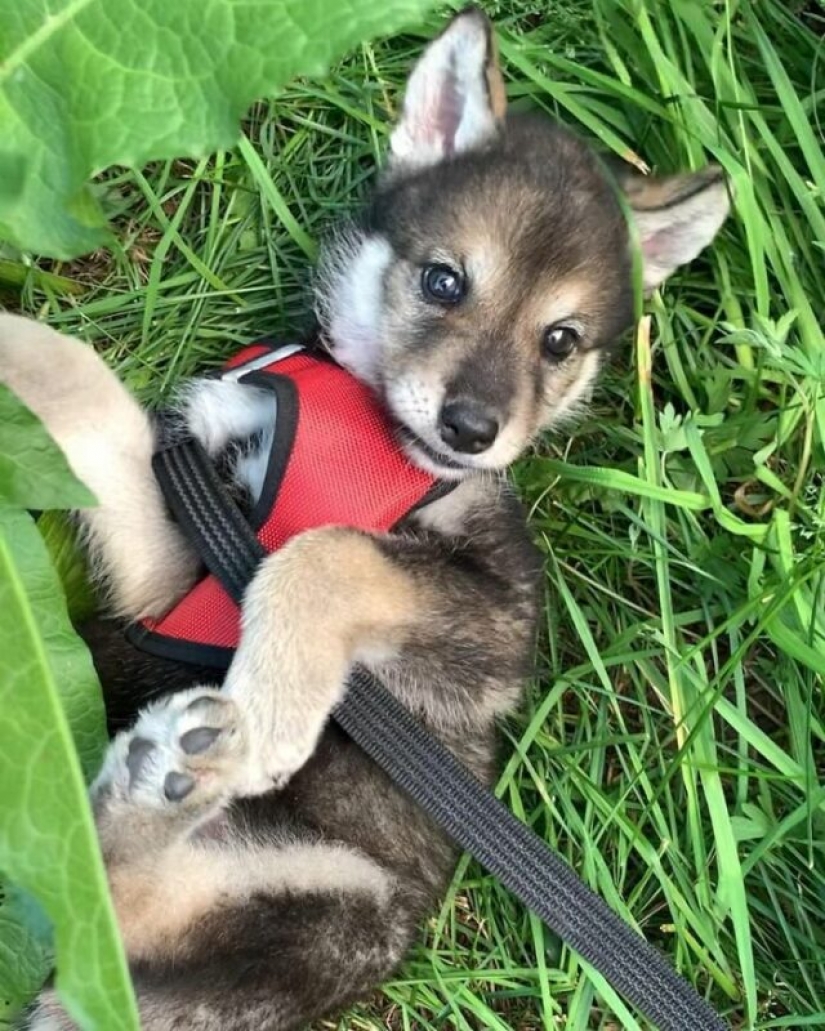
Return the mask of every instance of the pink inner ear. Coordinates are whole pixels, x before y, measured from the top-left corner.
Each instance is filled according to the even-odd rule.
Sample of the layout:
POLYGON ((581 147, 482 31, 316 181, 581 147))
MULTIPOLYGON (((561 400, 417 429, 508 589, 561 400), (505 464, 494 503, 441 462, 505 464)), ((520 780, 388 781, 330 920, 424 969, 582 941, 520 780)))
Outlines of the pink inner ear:
POLYGON ((454 153, 455 141, 460 124, 464 105, 455 74, 450 70, 444 76, 442 80, 431 86, 426 95, 426 102, 415 115, 410 125, 410 136, 420 146, 437 148, 443 157, 454 153))
POLYGON ((446 73, 438 93, 435 108, 434 130, 436 137, 442 140, 445 155, 450 155, 454 153, 455 138, 460 124, 463 107, 463 101, 458 86, 458 81, 453 69, 452 68, 446 73))
POLYGON ((675 223, 666 227, 653 232, 641 241, 642 254, 647 262, 666 267, 675 267, 683 263, 686 238, 690 236, 690 223, 675 223))
POLYGON ((422 144, 437 145, 444 156, 454 154, 456 139, 463 109, 463 101, 458 84, 458 79, 454 70, 450 67, 429 87, 427 99, 427 105, 417 122, 415 135, 422 144))
POLYGON ((657 261, 664 257, 668 251, 667 244, 666 233, 659 231, 652 234, 641 241, 641 247, 643 255, 646 259, 657 261))

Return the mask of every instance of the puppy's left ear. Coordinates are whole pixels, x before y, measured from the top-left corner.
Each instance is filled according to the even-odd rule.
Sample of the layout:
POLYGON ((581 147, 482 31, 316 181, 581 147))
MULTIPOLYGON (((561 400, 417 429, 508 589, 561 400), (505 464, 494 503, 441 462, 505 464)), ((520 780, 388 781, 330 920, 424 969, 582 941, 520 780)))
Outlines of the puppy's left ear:
POLYGON ((655 289, 679 267, 693 260, 714 239, 728 215, 730 203, 728 185, 722 170, 717 166, 709 166, 699 172, 660 178, 638 176, 624 177, 622 184, 632 212, 642 253, 644 290, 649 292, 655 289))
POLYGON ((484 13, 476 8, 468 8, 454 17, 443 32, 427 47, 408 80, 401 118, 391 137, 391 168, 414 168, 434 164, 455 154, 482 146, 496 135, 506 109, 505 87, 498 64, 497 50, 491 24, 484 13))

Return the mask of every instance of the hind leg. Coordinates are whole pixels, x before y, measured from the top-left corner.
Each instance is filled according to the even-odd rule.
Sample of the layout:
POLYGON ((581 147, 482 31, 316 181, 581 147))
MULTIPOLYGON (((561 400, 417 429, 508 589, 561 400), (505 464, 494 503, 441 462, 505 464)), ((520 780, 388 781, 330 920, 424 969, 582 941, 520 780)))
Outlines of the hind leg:
MULTIPOLYGON (((292 818, 279 833, 276 821, 268 832, 250 831, 248 820, 230 807, 247 739, 237 708, 218 691, 197 688, 163 700, 145 711, 132 731, 115 738, 93 791, 94 808, 118 922, 131 967, 144 1031, 288 1031, 356 998, 381 982, 401 959, 420 916, 428 889, 355 847, 307 830, 292 818)), ((24 1026, 31 1031, 76 1031, 50 989, 42 994, 24 1026)))
MULTIPOLYGON (((344 886, 315 893, 263 891, 250 898, 237 897, 200 916, 195 934, 181 942, 177 954, 160 953, 131 964, 143 1031, 302 1031, 318 1019, 333 1015, 379 988, 395 971, 415 937, 415 919, 421 920, 421 909, 409 907, 402 892, 381 896, 368 890, 349 890, 344 886)), ((24 1024, 25 1031, 79 1031, 65 1014, 53 990, 44 992, 24 1024)), ((238 857, 239 882, 245 872, 238 857)))
POLYGON ((151 420, 92 347, 29 319, 0 313, 0 381, 11 389, 41 420, 65 454, 73 470, 98 499, 98 506, 78 513, 88 540, 95 571, 108 589, 110 608, 117 614, 131 619, 163 613, 192 583, 198 570, 198 561, 168 515, 150 465, 155 442, 151 420))

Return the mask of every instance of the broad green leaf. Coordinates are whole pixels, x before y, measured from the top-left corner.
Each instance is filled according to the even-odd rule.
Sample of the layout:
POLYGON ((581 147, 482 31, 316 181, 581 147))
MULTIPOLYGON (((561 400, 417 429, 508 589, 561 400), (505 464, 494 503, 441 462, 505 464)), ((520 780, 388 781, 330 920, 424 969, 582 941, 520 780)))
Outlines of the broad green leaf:
MULTIPOLYGON (((16 574, 25 592, 26 600, 42 645, 60 709, 67 722, 87 783, 97 771, 107 739, 102 695, 90 655, 75 633, 69 620, 65 596, 50 560, 48 548, 30 517, 23 513, 0 510, 0 532, 12 555, 16 574)), ((3 674, 14 665, 10 653, 2 652, 0 656, 0 670, 3 674)), ((14 705, 2 706, 4 717, 14 711, 14 706, 28 704, 25 699, 15 699, 14 705)))
POLYGON ((50 943, 50 927, 32 901, 13 889, 0 887, 0 1029, 5 1029, 20 1010, 40 988, 51 967, 53 959, 50 943))
POLYGON ((38 418, 4 385, 0 383, 0 502, 37 510, 87 507, 96 503, 93 495, 74 476, 63 453, 51 438, 38 418))
POLYGON ((204 155, 237 141, 240 117, 254 100, 272 94, 294 75, 319 75, 346 47, 417 21, 432 0, 273 0, 261 5, 239 0, 0 0, 0 233, 22 248, 66 259, 105 243, 103 219, 86 186, 89 178, 112 164, 139 166, 152 159, 204 155))
POLYGON ((89 655, 73 633, 58 582, 50 566, 46 549, 32 519, 24 513, 0 509, 0 670, 0 852, 0 870, 14 883, 36 897, 53 925, 58 972, 56 984, 64 1004, 80 1026, 89 1031, 135 1031, 137 1019, 125 961, 116 929, 84 780, 97 763, 105 740, 100 694, 89 655))

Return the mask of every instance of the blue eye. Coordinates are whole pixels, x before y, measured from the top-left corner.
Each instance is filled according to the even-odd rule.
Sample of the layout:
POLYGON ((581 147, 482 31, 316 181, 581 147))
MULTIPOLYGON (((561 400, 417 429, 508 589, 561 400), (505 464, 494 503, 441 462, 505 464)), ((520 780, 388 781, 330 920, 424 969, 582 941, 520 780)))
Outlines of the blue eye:
POLYGON ((542 352, 544 357, 551 362, 558 362, 569 356, 579 342, 580 338, 578 331, 569 326, 557 325, 548 328, 544 334, 542 342, 542 352))
POLYGON ((463 274, 459 271, 445 264, 431 264, 423 267, 421 283, 423 293, 427 300, 444 305, 454 305, 462 300, 466 292, 466 284, 463 274))

